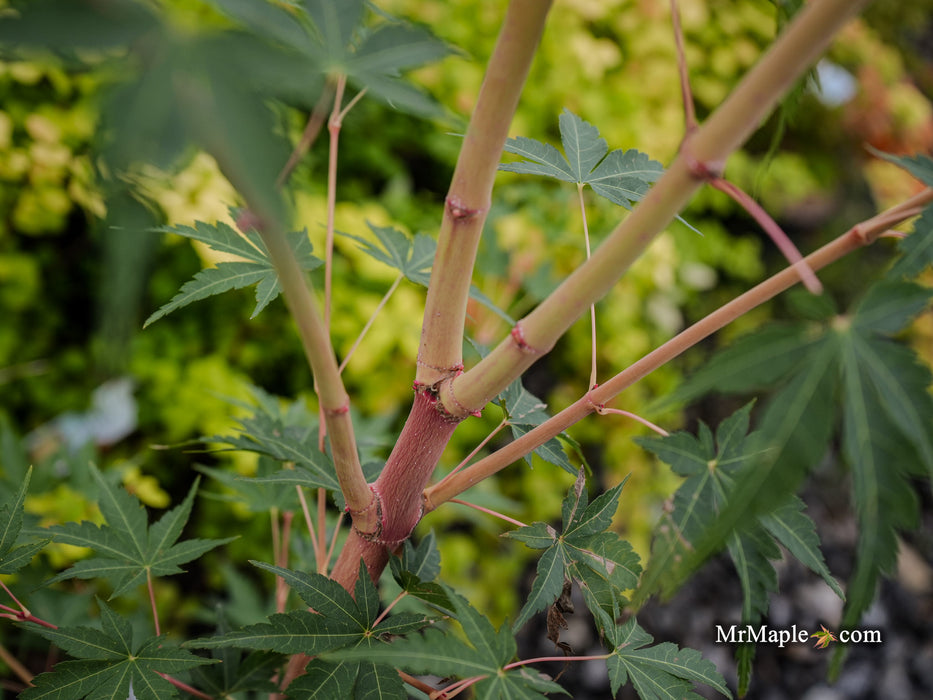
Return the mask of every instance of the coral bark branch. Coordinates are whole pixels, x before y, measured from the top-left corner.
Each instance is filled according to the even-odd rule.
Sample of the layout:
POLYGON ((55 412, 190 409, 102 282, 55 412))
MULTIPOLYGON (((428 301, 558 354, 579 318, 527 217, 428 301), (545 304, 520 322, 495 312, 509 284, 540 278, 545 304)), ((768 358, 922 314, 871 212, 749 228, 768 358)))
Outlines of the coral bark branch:
MULTIPOLYGON (((625 220, 619 224, 593 256, 568 277, 558 288, 521 322, 527 346, 547 350, 591 304, 603 297, 652 241, 686 205, 705 179, 699 172, 718 173, 727 157, 745 141, 793 83, 825 49, 834 35, 849 18, 855 15, 868 0, 824 0, 807 4, 760 61, 744 78, 729 97, 690 137, 690 148, 679 155, 662 177, 625 220)), ((449 379, 451 387, 441 389, 445 407, 454 415, 462 417, 479 410, 525 370, 535 358, 514 351, 514 342, 508 337, 471 371, 449 379)))
POLYGON ((421 385, 432 386, 462 368, 462 341, 468 296, 476 252, 490 202, 492 187, 509 127, 544 27, 551 0, 511 0, 463 143, 447 197, 426 305, 416 380, 421 385))
MULTIPOLYGON (((497 451, 443 480, 425 491, 425 510, 431 510, 524 456, 607 403, 633 384, 741 316, 799 282, 800 277, 795 267, 789 267, 724 305, 637 361, 548 420, 497 451)), ((927 188, 910 199, 857 225, 805 258, 805 262, 814 270, 821 269, 850 253, 874 242, 892 226, 921 213, 923 208, 933 203, 933 188, 927 188)))

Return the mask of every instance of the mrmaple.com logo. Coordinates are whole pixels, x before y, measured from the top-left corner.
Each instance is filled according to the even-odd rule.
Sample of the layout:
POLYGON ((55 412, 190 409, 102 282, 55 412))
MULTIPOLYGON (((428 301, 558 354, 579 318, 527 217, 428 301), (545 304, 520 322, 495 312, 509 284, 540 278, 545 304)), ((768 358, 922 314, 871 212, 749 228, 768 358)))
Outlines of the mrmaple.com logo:
MULTIPOLYGON (((791 643, 807 643, 812 638, 816 639, 814 647, 825 648, 832 642, 837 641, 837 636, 821 625, 820 631, 812 633, 795 625, 790 628, 776 629, 763 624, 756 626, 749 624, 743 626, 734 624, 728 626, 716 625, 716 643, 758 643, 777 644, 780 648, 791 643)), ((838 632, 838 641, 845 644, 852 643, 861 643, 878 644, 882 643, 881 630, 868 630, 855 629, 838 632)))

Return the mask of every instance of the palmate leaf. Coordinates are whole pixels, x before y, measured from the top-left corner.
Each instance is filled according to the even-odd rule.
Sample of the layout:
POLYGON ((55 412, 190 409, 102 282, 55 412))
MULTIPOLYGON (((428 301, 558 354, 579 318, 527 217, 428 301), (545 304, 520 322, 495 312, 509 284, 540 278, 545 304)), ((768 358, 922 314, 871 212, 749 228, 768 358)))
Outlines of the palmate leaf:
POLYGON ((933 187, 933 159, 925 155, 907 156, 898 156, 884 152, 870 146, 866 148, 874 155, 882 159, 892 163, 902 168, 929 187, 933 187))
MULTIPOLYGON (((599 134, 598 129, 565 108, 559 119, 561 138, 565 156, 552 146, 526 137, 509 138, 503 148, 507 152, 526 159, 522 161, 499 164, 499 170, 518 173, 551 177, 560 181, 575 183, 579 186, 589 185, 599 195, 620 206, 629 209, 644 197, 653 182, 657 181, 664 172, 661 164, 635 149, 608 151, 607 143, 599 134)), ((678 215, 676 219, 698 234, 703 234, 678 215)))
POLYGON ((33 558, 50 540, 44 540, 16 546, 23 524, 23 506, 31 478, 33 468, 29 467, 27 471, 17 494, 0 508, 0 574, 12 574, 30 562, 33 558))
MULTIPOLYGON (((826 450, 835 425, 842 425, 843 454, 853 474, 854 496, 860 526, 856 570, 848 586, 844 620, 852 625, 873 600, 878 577, 893 565, 897 531, 916 522, 917 504, 912 478, 933 473, 933 400, 927 390, 931 383, 931 373, 907 346, 895 342, 888 336, 899 331, 928 303, 931 291, 905 281, 883 281, 873 286, 847 316, 838 316, 819 328, 808 327, 809 338, 800 347, 801 357, 785 366, 783 385, 768 404, 759 423, 759 438, 750 441, 751 452, 762 451, 749 469, 736 476, 729 500, 699 540, 691 540, 694 548, 688 570, 725 541, 732 529, 757 521, 796 554, 814 551, 815 536, 808 521, 800 521, 799 504, 786 501, 807 469, 818 463, 826 450)), ((733 391, 741 389, 744 380, 734 375, 724 383, 733 391)), ((820 561, 801 559, 830 581, 820 561)), ((723 378, 727 367, 716 362, 715 374, 723 378)), ((702 370, 697 379, 701 384, 710 381, 702 370)), ((747 365, 735 357, 737 369, 747 365)))
POLYGON ((255 478, 244 477, 234 472, 199 465, 195 467, 198 471, 214 479, 233 491, 235 495, 219 494, 210 494, 210 496, 219 500, 237 501, 245 505, 253 513, 266 513, 272 510, 287 511, 300 507, 293 484, 279 483, 268 483, 262 479, 280 471, 278 461, 261 454, 255 478))
POLYGON ((700 653, 692 649, 680 649, 670 642, 648 647, 654 639, 638 625, 634 617, 621 626, 612 625, 606 627, 606 640, 614 649, 607 662, 613 695, 629 680, 642 700, 701 700, 701 696, 692 691, 694 682, 706 685, 728 698, 732 697, 723 679, 712 662, 703 659, 700 653))
MULTIPOLYGON (((233 401, 234 405, 254 411, 252 415, 238 419, 240 433, 233 435, 218 435, 202 438, 203 442, 223 444, 235 449, 258 453, 289 464, 289 468, 270 473, 261 474, 251 478, 221 477, 215 474, 221 480, 241 480, 245 489, 254 488, 246 485, 251 482, 260 490, 270 488, 275 489, 275 485, 295 485, 339 491, 339 485, 332 459, 318 448, 318 419, 309 413, 303 401, 295 401, 283 408, 277 398, 257 387, 250 388, 256 404, 233 401)), ((228 483, 233 489, 237 490, 236 484, 228 483)))
MULTIPOLYGON (((745 472, 756 467, 760 456, 753 451, 760 442, 757 437, 747 435, 752 407, 751 402, 722 422, 716 432, 715 439, 706 424, 700 423, 697 437, 681 432, 662 438, 642 438, 637 441, 670 465, 675 472, 687 477, 675 494, 672 505, 657 528, 648 567, 636 595, 636 602, 641 602, 659 588, 669 596, 687 575, 679 566, 683 560, 694 566, 690 556, 696 542, 702 542, 733 498, 737 481, 741 481, 745 472)), ((804 503, 793 496, 782 506, 758 516, 756 520, 742 523, 727 535, 725 544, 738 576, 743 593, 742 624, 757 624, 766 613, 770 602, 769 595, 777 589, 777 574, 773 562, 782 557, 778 544, 783 545, 803 563, 823 578, 840 597, 844 598, 841 588, 831 575, 820 551, 814 524, 803 512, 804 503)), ((755 649, 744 646, 738 651, 740 687, 747 687, 751 671, 750 661, 755 649)))
POLYGON ((574 485, 569 491, 562 504, 563 532, 559 533, 549 525, 539 522, 504 534, 533 548, 545 550, 538 562, 537 573, 529 597, 514 623, 514 630, 518 630, 536 613, 548 607, 560 596, 566 577, 577 580, 588 606, 599 619, 596 610, 604 611, 610 620, 618 616, 626 600, 623 593, 637 584, 641 569, 638 556, 627 542, 608 530, 617 508, 623 482, 605 492, 589 504, 582 468, 574 485))
POLYGON ((445 592, 452 605, 455 616, 463 631, 463 637, 446 634, 437 627, 426 628, 421 634, 411 635, 395 640, 390 644, 381 644, 368 648, 343 649, 325 654, 325 658, 345 662, 366 660, 416 673, 430 673, 445 677, 482 678, 475 685, 475 696, 491 700, 521 698, 540 700, 545 697, 542 693, 566 692, 560 686, 529 670, 503 668, 513 660, 517 647, 507 624, 496 631, 490 622, 461 596, 445 585, 445 592))
POLYGON ((430 606, 448 613, 454 609, 444 588, 435 580, 440 572, 440 555, 433 531, 420 541, 417 547, 412 546, 410 541, 405 541, 401 556, 390 558, 390 566, 394 579, 405 592, 425 602, 430 606))
POLYGON ((96 555, 85 559, 46 582, 48 584, 73 578, 104 578, 110 581, 113 587, 111 598, 121 595, 151 577, 172 575, 183 572, 180 565, 196 559, 216 547, 231 541, 236 538, 178 540, 190 514, 198 484, 197 479, 180 505, 164 514, 157 522, 150 526, 144 509, 138 499, 121 488, 109 485, 97 468, 92 466, 92 472, 99 489, 99 507, 106 521, 105 525, 99 526, 87 521, 51 526, 47 531, 55 542, 90 548, 96 555))
MULTIPOLYGON (((546 411, 547 405, 525 389, 519 377, 500 393, 496 400, 506 415, 512 433, 513 439, 517 439, 550 418, 546 411)), ((546 462, 562 468, 575 476, 578 472, 573 466, 567 456, 560 441, 556 438, 551 438, 533 451, 546 462)), ((532 466, 531 453, 523 456, 528 465, 532 466)))
POLYGON ((424 29, 392 18, 373 27, 365 21, 366 4, 361 0, 305 0, 287 7, 279 4, 249 0, 212 0, 227 16, 274 47, 294 64, 303 63, 303 70, 264 71, 267 66, 276 66, 277 55, 263 56, 264 61, 247 62, 245 74, 285 99, 310 107, 321 87, 325 76, 339 73, 347 76, 352 84, 394 107, 417 114, 436 115, 442 112, 436 102, 415 86, 399 79, 400 73, 440 59, 452 52, 452 48, 424 29), (273 77, 279 75, 278 85, 273 77))
POLYGON ((123 700, 130 696, 130 687, 138 700, 160 700, 177 696, 177 689, 158 674, 175 674, 201 665, 214 663, 175 646, 165 637, 151 637, 138 644, 133 643, 133 631, 130 622, 117 614, 101 601, 101 630, 89 627, 67 627, 52 629, 32 623, 21 623, 22 626, 43 637, 79 660, 59 662, 53 670, 34 677, 34 685, 18 695, 23 700, 78 700, 85 698, 123 700))
MULTIPOLYGON (((752 406, 751 402, 722 422, 717 430, 715 438, 705 424, 700 423, 697 438, 683 431, 663 438, 638 438, 638 444, 653 452, 677 473, 687 477, 675 494, 671 509, 660 522, 652 549, 652 555, 636 596, 636 602, 643 601, 659 587, 665 595, 671 595, 686 574, 678 569, 698 541, 702 542, 731 501, 737 484, 749 469, 754 469, 762 455, 755 451, 760 442, 757 436, 747 434, 752 406)), ((765 513, 728 534, 726 542, 743 589, 743 622, 756 622, 768 607, 768 593, 776 587, 776 573, 770 561, 781 558, 777 543, 784 545, 803 563, 817 573, 843 598, 842 591, 831 575, 820 552, 814 524, 803 512, 804 504, 794 496, 782 506, 765 513)))
MULTIPOLYGON (((375 244, 364 238, 342 232, 340 234, 357 242, 361 250, 371 257, 399 271, 406 279, 425 287, 429 286, 430 274, 436 250, 436 241, 429 236, 419 233, 412 240, 402 232, 392 227, 379 227, 367 222, 370 229, 376 237, 380 245, 375 244)), ((509 323, 514 324, 515 320, 491 301, 488 297, 471 284, 470 291, 471 297, 488 308, 509 323)))
POLYGON ((253 561, 256 566, 281 577, 313 612, 306 609, 271 615, 267 621, 214 637, 187 642, 187 646, 212 649, 228 647, 269 650, 288 654, 303 653, 314 657, 339 648, 359 649, 362 653, 350 663, 338 659, 334 664, 330 659, 314 661, 309 669, 314 678, 297 682, 289 688, 289 697, 370 697, 405 698, 404 690, 396 672, 390 668, 380 667, 375 650, 386 645, 382 639, 406 634, 420 629, 430 622, 428 617, 411 613, 403 613, 390 616, 375 624, 379 614, 379 596, 362 561, 353 597, 337 582, 323 575, 298 572, 253 561), (320 685, 336 694, 328 696, 315 689, 320 685))
MULTIPOLYGON (((221 262, 214 267, 201 270, 166 304, 149 316, 145 322, 144 327, 170 313, 191 303, 229 290, 257 284, 256 306, 250 318, 257 316, 281 291, 276 272, 263 242, 254 230, 242 235, 227 224, 220 222, 212 225, 197 221, 194 227, 185 226, 161 227, 159 231, 180 235, 206 244, 217 252, 235 255, 245 259, 241 262, 221 262)), ((306 232, 293 232, 288 235, 289 244, 302 269, 310 271, 321 265, 322 261, 312 255, 310 242, 306 232)))
POLYGON ((645 194, 650 184, 658 179, 663 172, 663 166, 636 150, 615 150, 610 153, 606 142, 599 134, 598 129, 565 108, 559 119, 559 123, 564 155, 552 146, 524 137, 508 139, 504 151, 523 157, 524 161, 500 164, 499 169, 504 171, 547 176, 563 181, 584 185, 588 184, 600 195, 619 205, 629 208, 645 194))

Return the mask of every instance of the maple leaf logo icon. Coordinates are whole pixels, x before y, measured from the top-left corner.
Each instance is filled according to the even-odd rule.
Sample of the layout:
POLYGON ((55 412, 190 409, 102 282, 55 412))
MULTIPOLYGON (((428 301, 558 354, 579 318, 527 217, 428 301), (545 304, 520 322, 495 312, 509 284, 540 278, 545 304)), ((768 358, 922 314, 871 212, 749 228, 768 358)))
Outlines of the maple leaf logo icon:
POLYGON ((811 637, 816 637, 817 641, 814 645, 815 648, 826 648, 832 642, 836 642, 836 636, 831 633, 825 626, 821 625, 821 631, 810 634, 811 637))

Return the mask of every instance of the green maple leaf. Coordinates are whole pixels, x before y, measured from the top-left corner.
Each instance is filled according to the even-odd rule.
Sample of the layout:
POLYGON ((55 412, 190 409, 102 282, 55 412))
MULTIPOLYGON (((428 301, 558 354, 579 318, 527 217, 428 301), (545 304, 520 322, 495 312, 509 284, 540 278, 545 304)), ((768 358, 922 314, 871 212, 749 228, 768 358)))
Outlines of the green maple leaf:
MULTIPOLYGON (((899 248, 903 254, 887 275, 890 279, 913 278, 933 263, 933 208, 927 207, 920 218, 913 224, 913 233, 900 241, 899 248)), ((929 187, 933 187, 933 159, 921 154, 913 157, 892 155, 869 147, 869 151, 878 157, 888 161, 902 168, 929 187)))
POLYGON ((293 92, 307 101, 307 94, 320 87, 324 75, 339 73, 347 76, 350 82, 392 106, 418 114, 435 115, 440 111, 436 103, 416 87, 400 80, 400 74, 446 56, 452 52, 451 47, 426 30, 380 13, 384 21, 372 26, 364 22, 366 3, 362 0, 310 0, 288 7, 272 3, 243 0, 213 0, 229 17, 275 44, 287 47, 288 53, 307 62, 308 68, 300 80, 286 76, 286 82, 295 81, 293 92))
MULTIPOLYGON (((298 572, 253 561, 256 566, 280 576, 313 612, 307 609, 275 614, 263 622, 211 638, 205 638, 188 642, 187 646, 212 649, 227 647, 268 650, 288 654, 303 653, 313 657, 340 648, 358 648, 362 652, 360 658, 336 663, 314 663, 314 679, 324 674, 335 687, 342 690, 390 684, 395 694, 387 697, 405 697, 398 675, 392 680, 390 669, 374 668, 373 650, 385 645, 384 638, 405 634, 419 629, 430 622, 423 614, 403 613, 390 616, 376 623, 379 613, 379 597, 363 562, 353 596, 336 582, 323 575, 298 572)), ((300 681, 296 688, 304 688, 311 680, 300 681)), ((353 692, 340 692, 339 697, 353 697, 353 692)))
POLYGON ((892 163, 902 168, 929 187, 933 187, 933 159, 927 156, 920 154, 913 156, 896 156, 892 154, 886 153, 868 145, 869 152, 882 159, 892 163))
MULTIPOLYGON (((853 476, 853 492, 860 525, 856 567, 848 586, 843 625, 853 625, 873 600, 879 575, 894 568, 897 546, 897 531, 915 525, 919 510, 912 479, 933 474, 933 399, 928 392, 932 376, 910 348, 889 338, 929 304, 931 290, 906 281, 885 280, 872 286, 848 315, 837 315, 822 325, 802 324, 787 329, 785 350, 791 358, 779 362, 782 373, 765 372, 779 387, 763 412, 750 453, 760 453, 752 466, 737 477, 729 500, 694 548, 687 570, 720 546, 737 526, 774 511, 774 504, 786 501, 808 469, 816 465, 825 454, 836 425, 841 425, 842 450, 853 476)), ((694 379, 701 385, 719 384, 734 392, 760 383, 747 369, 758 365, 756 360, 732 351, 733 367, 721 362, 713 362, 694 379)), ((743 348, 752 349, 757 343, 747 342, 743 348)))
POLYGON ((74 578, 105 578, 113 584, 112 598, 120 595, 154 577, 183 573, 180 565, 196 559, 212 549, 236 538, 178 540, 190 514, 198 484, 196 479, 183 503, 167 512, 151 527, 148 522, 146 512, 137 498, 120 488, 108 484, 97 468, 92 466, 91 470, 99 489, 99 507, 107 523, 101 526, 87 521, 51 526, 47 531, 55 542, 90 548, 96 555, 80 561, 72 567, 49 580, 47 584, 74 578))
POLYGON ((446 596, 451 602, 454 614, 462 629, 463 637, 446 634, 437 627, 426 628, 421 634, 411 635, 367 649, 348 649, 328 653, 324 657, 346 661, 367 660, 416 673, 432 673, 443 677, 482 678, 475 685, 475 696, 492 700, 504 698, 542 699, 544 693, 565 692, 560 686, 531 671, 519 668, 505 669, 515 656, 517 645, 508 625, 503 625, 497 632, 490 622, 462 597, 445 585, 446 596))
MULTIPOLYGON (((204 243, 216 251, 241 257, 243 261, 217 263, 215 267, 203 269, 184 285, 174 297, 150 316, 144 323, 144 327, 168 314, 193 302, 234 289, 256 284, 256 306, 251 316, 253 318, 281 293, 281 286, 265 245, 257 232, 253 229, 241 234, 222 221, 212 225, 197 221, 194 227, 185 226, 163 227, 156 230, 184 236, 204 243)), ((306 270, 313 270, 322 264, 321 260, 311 254, 312 246, 305 231, 288 233, 289 244, 300 266, 306 270)))
MULTIPOLYGON (((650 560, 636 596, 636 602, 644 601, 659 587, 669 596, 687 576, 687 570, 680 569, 682 561, 693 567, 690 557, 695 543, 702 541, 729 503, 737 480, 743 479, 743 470, 756 467, 756 436, 747 435, 752 404, 749 403, 721 423, 714 437, 709 428, 701 422, 696 437, 682 431, 663 438, 642 438, 637 441, 671 466, 675 473, 687 477, 675 494, 670 508, 657 527, 650 560)), ((770 602, 769 594, 777 590, 777 573, 773 562, 782 558, 781 544, 803 563, 823 578, 840 597, 844 598, 843 592, 828 570, 820 550, 814 523, 804 512, 804 503, 792 496, 784 505, 762 515, 727 535, 726 546, 738 575, 743 594, 742 624, 756 624, 766 613, 770 602)), ((755 645, 745 645, 738 650, 740 689, 748 686, 755 645)))
MULTIPOLYGON (((497 397, 497 401, 506 415, 513 438, 517 439, 550 418, 546 410, 547 405, 523 387, 521 379, 516 379, 497 397)), ((556 438, 552 438, 533 451, 546 462, 558 466, 576 476, 577 471, 573 466, 567 456, 560 441, 556 438)), ((532 466, 531 455, 524 455, 525 462, 532 466)))
MULTIPOLYGON (((341 235, 357 242, 361 250, 371 257, 399 271, 400 275, 408 280, 424 287, 428 287, 437 245, 436 240, 420 232, 412 239, 394 227, 379 227, 367 222, 368 226, 378 241, 378 245, 364 238, 341 231, 341 235)), ((515 320, 472 284, 469 293, 471 297, 498 315, 510 324, 514 324, 515 320)))
POLYGON ((436 539, 432 530, 415 548, 408 539, 404 544, 401 556, 390 558, 390 566, 394 579, 406 593, 422 600, 431 606, 444 611, 452 611, 452 605, 444 588, 435 580, 440 572, 440 554, 436 544, 436 539))
MULTIPOLYGON (((238 404, 254 411, 253 415, 238 419, 240 433, 235 435, 217 435, 203 438, 204 442, 225 444, 234 449, 254 452, 291 464, 292 468, 265 475, 241 480, 254 484, 253 488, 273 487, 277 485, 299 485, 311 488, 324 488, 331 491, 339 491, 339 484, 331 457, 318 448, 318 420, 309 414, 301 401, 296 401, 283 411, 274 397, 254 387, 252 391, 258 405, 238 404)), ((218 478, 230 482, 235 481, 237 477, 223 477, 214 472, 210 472, 218 478)))
MULTIPOLYGON (((249 691, 259 691, 265 693, 275 693, 279 688, 272 680, 284 664, 285 657, 271 652, 263 651, 254 651, 246 654, 235 648, 221 648, 212 650, 212 658, 220 663, 207 666, 201 666, 192 670, 191 675, 192 685, 216 698, 232 698, 237 694, 249 691)), ((222 607, 219 612, 218 631, 221 635, 230 630, 225 612, 222 607)))
POLYGON ((692 649, 680 649, 673 643, 664 643, 648 647, 654 639, 638 625, 634 617, 622 626, 610 625, 605 627, 606 641, 614 648, 607 662, 612 692, 617 693, 620 687, 630 681, 642 700, 702 700, 692 690, 694 682, 707 685, 726 697, 732 697, 722 677, 711 662, 704 659, 699 652, 692 649))
POLYGON ((600 136, 597 128, 566 109, 559 118, 560 133, 565 156, 552 146, 524 136, 507 140, 504 150, 527 159, 521 162, 500 164, 499 170, 519 173, 541 175, 580 185, 590 185, 595 192, 615 203, 629 208, 643 197, 650 185, 662 175, 664 169, 658 162, 633 149, 609 151, 606 141, 600 136))
POLYGON ((0 507, 0 574, 10 574, 14 573, 30 562, 35 555, 49 543, 48 539, 40 541, 17 545, 23 523, 23 506, 31 478, 33 468, 29 467, 27 471, 17 494, 7 503, 0 507))
POLYGON ((592 502, 588 502, 584 476, 582 468, 574 485, 569 491, 562 504, 562 532, 558 533, 552 526, 539 522, 504 534, 509 537, 520 540, 533 549, 545 549, 537 565, 537 573, 529 597, 514 624, 516 631, 535 614, 553 603, 561 594, 565 578, 572 578, 578 581, 588 607, 595 612, 602 609, 612 618, 617 617, 626 601, 623 592, 636 586, 641 569, 638 557, 629 544, 608 529, 618 506, 618 501, 624 482, 603 493, 592 502))
POLYGON ((77 659, 58 663, 51 672, 43 673, 35 677, 33 686, 20 693, 21 700, 78 700, 82 698, 105 699, 129 698, 130 688, 138 700, 162 700, 169 697, 176 697, 176 688, 158 674, 172 674, 215 661, 198 657, 183 649, 175 647, 170 640, 163 637, 151 637, 138 644, 133 643, 133 630, 129 621, 119 616, 101 601, 101 629, 86 627, 67 627, 52 629, 32 623, 21 623, 22 626, 43 637, 77 659))

